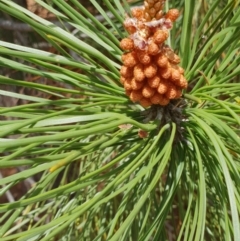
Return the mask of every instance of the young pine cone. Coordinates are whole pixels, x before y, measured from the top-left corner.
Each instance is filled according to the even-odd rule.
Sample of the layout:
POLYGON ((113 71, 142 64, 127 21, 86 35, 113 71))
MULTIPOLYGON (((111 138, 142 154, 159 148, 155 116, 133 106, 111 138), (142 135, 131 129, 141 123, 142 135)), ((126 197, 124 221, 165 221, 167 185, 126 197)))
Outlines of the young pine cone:
POLYGON ((164 14, 163 9, 165 1, 163 0, 144 0, 144 6, 133 8, 132 13, 133 18, 127 17, 124 22, 124 27, 129 34, 129 36, 121 40, 120 45, 121 49, 126 52, 122 56, 123 65, 120 71, 120 81, 124 86, 126 93, 133 102, 136 102, 146 108, 152 105, 159 105, 164 106, 168 104, 171 100, 181 98, 182 94, 182 90, 187 88, 188 84, 184 76, 184 69, 179 66, 180 61, 180 57, 168 46, 165 43, 169 36, 169 32, 173 24, 179 16, 179 11, 176 9, 171 9, 166 13, 164 14))

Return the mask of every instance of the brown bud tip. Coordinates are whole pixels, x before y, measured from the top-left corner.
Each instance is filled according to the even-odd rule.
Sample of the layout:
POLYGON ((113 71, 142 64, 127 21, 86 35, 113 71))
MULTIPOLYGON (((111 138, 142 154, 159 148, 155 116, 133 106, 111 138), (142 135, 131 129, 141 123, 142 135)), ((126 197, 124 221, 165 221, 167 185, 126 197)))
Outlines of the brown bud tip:
POLYGON ((139 130, 138 132, 138 136, 141 138, 147 138, 148 136, 148 132, 143 130, 139 130))

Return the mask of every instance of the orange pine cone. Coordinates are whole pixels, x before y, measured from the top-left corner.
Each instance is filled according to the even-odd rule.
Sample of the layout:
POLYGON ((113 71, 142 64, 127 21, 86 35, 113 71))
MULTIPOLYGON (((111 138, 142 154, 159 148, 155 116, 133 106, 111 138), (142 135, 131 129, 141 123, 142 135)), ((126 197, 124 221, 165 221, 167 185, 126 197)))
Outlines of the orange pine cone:
POLYGON ((184 69, 178 65, 180 62, 180 58, 165 42, 169 36, 169 32, 172 27, 173 23, 179 17, 179 11, 176 9, 170 9, 164 16, 163 7, 165 0, 144 0, 144 6, 131 9, 132 17, 127 17, 124 22, 124 26, 130 35, 120 41, 120 46, 125 52, 122 56, 123 65, 120 70, 120 81, 123 85, 126 93, 133 102, 139 102, 144 108, 153 105, 159 105, 164 106, 168 104, 170 100, 182 98, 182 90, 187 88, 188 83, 184 76, 184 69))
POLYGON ((164 49, 164 53, 165 55, 171 63, 176 65, 180 63, 180 57, 176 54, 173 52, 173 50, 168 47, 165 47, 164 49))

